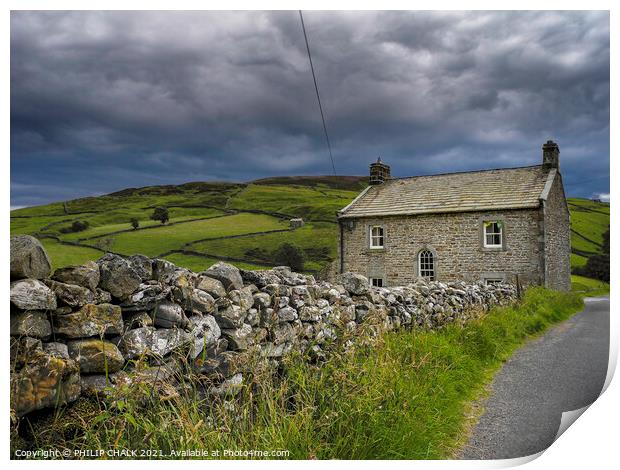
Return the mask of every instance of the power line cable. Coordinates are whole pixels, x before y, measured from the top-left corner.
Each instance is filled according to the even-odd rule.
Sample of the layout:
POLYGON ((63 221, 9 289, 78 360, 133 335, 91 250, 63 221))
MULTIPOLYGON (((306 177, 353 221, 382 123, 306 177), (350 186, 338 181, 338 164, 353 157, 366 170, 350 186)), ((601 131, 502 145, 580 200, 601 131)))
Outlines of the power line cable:
POLYGON ((322 105, 321 101, 315 72, 312 59, 307 35, 302 12, 303 11, 299 10, 299 14, 306 46, 310 64, 315 89, 325 136, 330 158, 333 172, 334 176, 337 176, 329 137, 322 105))

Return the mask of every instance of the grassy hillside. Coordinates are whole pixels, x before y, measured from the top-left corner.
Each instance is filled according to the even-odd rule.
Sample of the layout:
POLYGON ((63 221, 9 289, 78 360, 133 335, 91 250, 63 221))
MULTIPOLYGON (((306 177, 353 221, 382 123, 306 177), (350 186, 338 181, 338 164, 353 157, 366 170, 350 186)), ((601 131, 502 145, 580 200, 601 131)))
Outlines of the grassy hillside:
POLYGON ((603 234, 609 226, 610 222, 610 204, 595 202, 587 199, 569 198, 568 202, 571 215, 571 246, 572 250, 571 259, 571 266, 573 267, 585 265, 588 257, 592 255, 601 253, 603 240, 603 234))
MULTIPOLYGON (((40 238, 50 253, 55 268, 98 258, 106 251, 128 254, 142 253, 151 256, 159 256, 194 270, 203 270, 218 260, 226 260, 246 269, 259 269, 275 264, 273 254, 282 243, 293 243, 303 250, 306 260, 304 267, 308 272, 318 272, 335 258, 337 231, 335 212, 350 202, 366 184, 366 177, 280 177, 258 180, 251 183, 197 182, 187 184, 125 189, 108 195, 15 210, 11 212, 11 234, 32 234, 40 238), (149 219, 157 205, 169 208, 170 220, 166 225, 149 219), (89 223, 89 229, 75 233, 66 233, 75 220, 89 223), (301 229, 289 230, 288 219, 301 216, 307 223, 301 229), (136 231, 129 225, 132 218, 139 219, 139 227, 136 231)), ((602 236, 609 223, 609 205, 582 199, 569 199, 572 223, 573 267, 585 264, 587 257, 601 251, 602 236)))
POLYGON ((138 253, 166 258, 177 264, 195 270, 203 270, 218 260, 226 260, 246 269, 257 269, 275 265, 273 254, 285 241, 299 246, 305 253, 305 270, 316 273, 336 257, 336 212, 350 202, 365 185, 365 178, 359 177, 282 177, 265 179, 250 183, 188 183, 184 185, 130 188, 104 196, 83 198, 71 201, 11 211, 11 234, 35 234, 49 250, 55 268, 99 258, 106 250, 126 255, 138 253), (154 207, 165 206, 169 209, 170 221, 165 225, 149 219, 154 207), (86 230, 74 233, 67 232, 75 220, 90 224, 86 230), (304 227, 294 230, 289 229, 289 218, 302 217, 306 223, 304 227), (139 220, 139 228, 135 231, 130 224, 132 217, 139 220))

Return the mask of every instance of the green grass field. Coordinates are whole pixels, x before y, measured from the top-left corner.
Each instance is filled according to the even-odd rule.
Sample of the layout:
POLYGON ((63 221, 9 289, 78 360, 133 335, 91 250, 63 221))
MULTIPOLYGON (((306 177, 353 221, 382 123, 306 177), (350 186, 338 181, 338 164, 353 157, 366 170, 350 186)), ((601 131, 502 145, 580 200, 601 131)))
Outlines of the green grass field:
POLYGON ((571 253, 571 266, 572 268, 584 266, 587 262, 587 258, 583 256, 575 254, 576 253, 571 253))
POLYGON ((283 243, 291 243, 300 247, 306 255, 305 269, 312 271, 318 271, 323 267, 324 263, 336 257, 336 250, 337 226, 333 224, 317 222, 307 224, 302 228, 284 233, 277 233, 256 235, 240 238, 214 240, 193 244, 190 249, 203 253, 225 253, 230 257, 247 259, 259 263, 268 263, 273 259, 270 255, 283 243), (258 249, 265 253, 262 257, 251 251, 258 249))
POLYGON ((577 275, 571 275, 572 287, 572 291, 591 296, 602 295, 608 294, 610 289, 610 285, 605 282, 577 275))
POLYGON ((76 264, 76 260, 80 260, 79 263, 83 263, 87 261, 99 259, 103 254, 102 252, 94 249, 79 246, 71 246, 63 245, 54 240, 48 239, 40 239, 43 245, 47 251, 52 263, 52 269, 55 269, 69 265, 76 264))
POLYGON ((229 207, 235 209, 256 209, 283 213, 298 217, 302 217, 306 220, 335 220, 335 213, 348 204, 357 194, 350 191, 334 190, 321 187, 258 185, 249 185, 242 191, 231 198, 229 207))
MULTIPOLYGON (((279 177, 261 180, 248 184, 226 183, 188 183, 183 185, 130 188, 106 196, 84 198, 62 203, 19 209, 11 212, 11 234, 32 234, 41 238, 49 249, 55 267, 80 263, 97 258, 107 250, 129 255, 139 253, 155 256, 172 251, 187 251, 173 253, 165 257, 184 267, 204 269, 219 259, 234 259, 232 263, 247 269, 259 269, 273 264, 273 253, 282 243, 293 243, 303 250, 305 257, 304 270, 317 273, 335 258, 337 238, 336 211, 348 204, 365 185, 365 177, 279 177), (149 218, 156 206, 168 206, 171 225, 164 226, 149 218), (267 234, 259 232, 287 229, 287 216, 304 218, 306 225, 298 230, 267 234), (62 233, 75 220, 89 223, 89 229, 76 233, 62 233), (63 245, 45 236, 80 243, 82 247, 63 245), (140 230, 131 231, 131 218, 139 219, 140 230), (232 235, 248 235, 243 237, 225 238, 232 235)), ((573 252, 571 258, 571 267, 584 266, 588 257, 601 251, 602 235, 609 225, 609 204, 571 197, 568 201, 571 212, 573 252)))
POLYGON ((178 248, 185 244, 202 238, 213 237, 222 237, 262 231, 275 230, 287 228, 287 224, 276 218, 261 214, 251 214, 244 213, 217 218, 190 222, 177 225, 165 225, 146 230, 126 232, 111 236, 112 243, 109 248, 115 252, 128 255, 136 253, 140 253, 153 257, 178 248))
MULTIPOLYGON (((593 254, 600 253, 603 240, 602 236, 609 226, 610 220, 610 205, 583 199, 570 198, 568 201, 571 214, 571 227, 572 231, 571 244, 573 249, 593 254)), ((576 259, 572 258, 572 266, 578 266, 580 263, 585 264, 585 260, 576 259)))

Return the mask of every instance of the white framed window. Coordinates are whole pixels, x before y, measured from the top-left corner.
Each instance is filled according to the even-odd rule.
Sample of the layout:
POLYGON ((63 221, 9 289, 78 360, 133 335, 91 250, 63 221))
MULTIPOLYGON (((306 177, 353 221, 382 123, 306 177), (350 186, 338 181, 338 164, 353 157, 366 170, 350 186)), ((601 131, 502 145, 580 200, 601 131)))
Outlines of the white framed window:
POLYGON ((384 283, 383 278, 371 277, 369 279, 371 286, 376 287, 383 287, 384 285, 384 283))
POLYGON ((500 284, 504 282, 503 279, 499 278, 485 278, 484 281, 486 285, 495 285, 500 284))
POLYGON ((433 253, 429 250, 423 250, 419 253, 418 258, 419 276, 425 278, 429 280, 435 280, 436 276, 435 271, 435 262, 433 253))
POLYGON ((377 249, 384 248, 384 228, 381 226, 370 226, 370 249, 377 249))
POLYGON ((501 248, 503 243, 503 223, 500 221, 484 221, 483 224, 483 246, 486 248, 501 248))

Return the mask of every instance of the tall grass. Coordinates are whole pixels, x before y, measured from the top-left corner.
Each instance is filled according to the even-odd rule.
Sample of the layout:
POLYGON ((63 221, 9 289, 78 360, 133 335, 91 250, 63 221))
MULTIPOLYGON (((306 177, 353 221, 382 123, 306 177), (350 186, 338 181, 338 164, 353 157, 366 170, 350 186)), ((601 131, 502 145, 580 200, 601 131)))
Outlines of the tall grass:
POLYGON ((289 358, 278 374, 268 368, 256 368, 254 374, 248 374, 240 395, 226 400, 203 396, 198 383, 186 378, 184 392, 177 394, 154 394, 148 387, 137 387, 114 405, 84 401, 37 424, 32 446, 43 448, 157 449, 156 459, 175 450, 203 449, 220 450, 219 458, 225 457, 224 450, 288 451, 285 457, 300 459, 442 459, 452 457, 465 438, 469 405, 480 397, 493 374, 517 347, 549 326, 565 319, 582 307, 581 298, 575 294, 564 294, 537 288, 528 290, 519 306, 495 308, 480 319, 462 325, 452 324, 438 331, 411 330, 382 334, 373 345, 360 345, 344 353, 339 348, 321 365, 309 365, 302 356, 289 358))

